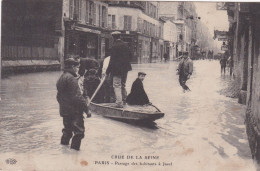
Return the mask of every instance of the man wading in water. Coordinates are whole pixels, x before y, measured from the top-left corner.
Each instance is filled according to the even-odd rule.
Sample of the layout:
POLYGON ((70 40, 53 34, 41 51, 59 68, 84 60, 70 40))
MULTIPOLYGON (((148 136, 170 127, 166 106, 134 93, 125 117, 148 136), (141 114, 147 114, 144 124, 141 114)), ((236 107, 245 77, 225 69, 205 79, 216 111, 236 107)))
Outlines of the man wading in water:
POLYGON ((85 99, 82 95, 78 83, 77 75, 79 68, 79 62, 72 58, 68 58, 70 59, 65 60, 65 67, 64 72, 59 79, 56 85, 57 87, 57 100, 60 106, 60 116, 63 117, 63 123, 64 127, 62 131, 63 134, 61 138, 61 145, 69 145, 70 140, 72 137, 71 149, 78 150, 80 149, 81 141, 84 137, 84 133, 85 129, 84 127, 83 112, 87 113, 87 117, 91 116, 88 111, 88 107, 85 99))
POLYGON ((186 81, 189 79, 192 74, 193 70, 193 62, 188 56, 188 52, 184 52, 183 55, 183 57, 180 62, 177 70, 178 72, 179 78, 179 82, 183 89, 183 92, 187 91, 191 91, 187 85, 186 86, 186 81))

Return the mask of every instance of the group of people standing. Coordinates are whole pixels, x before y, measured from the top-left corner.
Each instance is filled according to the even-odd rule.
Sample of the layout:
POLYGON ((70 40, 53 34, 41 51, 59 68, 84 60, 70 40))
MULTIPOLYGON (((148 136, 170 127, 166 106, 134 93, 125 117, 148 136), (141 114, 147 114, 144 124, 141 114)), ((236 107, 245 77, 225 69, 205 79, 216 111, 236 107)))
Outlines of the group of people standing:
MULTIPOLYGON (((116 34, 112 34, 115 41, 110 51, 103 60, 99 62, 95 59, 83 58, 67 58, 64 63, 65 65, 63 74, 60 77, 57 82, 57 100, 59 104, 60 116, 63 117, 63 123, 64 127, 62 130, 61 145, 69 145, 70 140, 72 137, 71 149, 78 150, 80 149, 81 141, 84 137, 85 128, 84 127, 84 118, 83 114, 86 113, 87 117, 91 117, 88 107, 91 98, 96 103, 115 103, 115 108, 123 108, 127 103, 131 105, 152 105, 143 87, 143 80, 145 79, 146 73, 140 71, 136 80, 132 84, 131 92, 127 97, 126 84, 128 72, 132 70, 130 62, 131 60, 131 53, 126 43, 120 39, 120 35, 115 33, 116 34), (81 84, 79 80, 83 80, 81 84)), ((188 56, 188 52, 185 52, 178 66, 179 82, 182 87, 184 92, 190 90, 186 83, 192 74, 193 70, 193 62, 188 56)))
POLYGON ((229 69, 230 76, 232 76, 233 72, 233 61, 231 57, 231 56, 227 58, 228 57, 224 56, 220 59, 221 70, 221 74, 224 74, 225 76, 226 72, 226 67, 230 68, 229 69))
POLYGON ((88 109, 89 100, 94 94, 101 81, 104 83, 100 90, 93 99, 93 102, 98 103, 115 103, 115 108, 123 108, 126 103, 134 105, 144 105, 150 103, 147 95, 144 90, 142 81, 144 80, 146 74, 142 72, 138 72, 138 77, 132 86, 131 93, 127 97, 126 87, 125 89, 128 72, 132 70, 130 62, 131 60, 131 53, 126 43, 120 39, 120 34, 116 33, 112 33, 114 40, 114 44, 110 50, 110 54, 105 56, 107 57, 100 62, 93 59, 85 58, 67 58, 64 63, 65 64, 64 71, 58 80, 56 85, 57 89, 57 99, 59 106, 60 115, 63 119, 64 128, 62 130, 61 145, 69 145, 70 139, 72 138, 70 149, 78 150, 80 149, 81 141, 84 137, 85 128, 84 127, 84 118, 83 114, 86 113, 87 117, 91 117, 91 114, 88 109), (83 84, 79 81, 83 77, 83 84))

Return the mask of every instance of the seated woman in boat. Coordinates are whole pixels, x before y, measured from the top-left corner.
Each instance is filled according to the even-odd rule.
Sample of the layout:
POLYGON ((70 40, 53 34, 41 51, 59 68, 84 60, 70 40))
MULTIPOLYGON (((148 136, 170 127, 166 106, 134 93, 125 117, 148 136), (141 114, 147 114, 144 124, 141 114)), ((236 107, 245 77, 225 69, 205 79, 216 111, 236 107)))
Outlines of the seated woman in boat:
MULTIPOLYGON (((90 71, 89 69, 85 75, 84 81, 83 84, 83 89, 84 87, 83 93, 84 97, 87 97, 91 98, 98 86, 100 82, 100 80, 98 76, 97 71, 96 69, 90 69, 90 71)), ((93 100, 94 103, 101 103, 103 102, 102 97, 102 93, 100 90, 96 95, 93 100)))
POLYGON ((144 89, 143 85, 143 81, 146 75, 147 74, 143 72, 139 72, 138 74, 138 78, 134 81, 132 85, 131 92, 128 96, 126 100, 127 103, 131 105, 143 105, 150 104, 149 99, 144 89))

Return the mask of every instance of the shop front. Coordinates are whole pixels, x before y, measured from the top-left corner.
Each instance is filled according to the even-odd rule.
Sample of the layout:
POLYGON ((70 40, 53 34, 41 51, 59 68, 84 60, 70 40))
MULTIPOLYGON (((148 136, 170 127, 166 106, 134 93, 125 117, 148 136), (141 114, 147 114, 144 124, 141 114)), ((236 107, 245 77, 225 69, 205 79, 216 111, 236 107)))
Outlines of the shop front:
POLYGON ((159 45, 159 39, 155 38, 151 38, 151 52, 153 52, 149 55, 151 55, 150 58, 151 59, 150 62, 155 62, 159 61, 160 58, 159 53, 160 52, 159 45))
POLYGON ((81 26, 71 24, 65 25, 65 52, 64 54, 66 59, 72 56, 78 56, 84 58, 100 59, 100 58, 105 56, 106 49, 108 49, 108 47, 106 47, 106 38, 107 40, 106 34, 105 34, 100 30, 93 28, 88 28, 84 26, 81 26))
POLYGON ((138 38, 138 50, 139 48, 138 53, 139 51, 138 56, 138 63, 148 63, 150 62, 151 50, 151 39, 152 38, 148 37, 142 35, 139 35, 138 38))

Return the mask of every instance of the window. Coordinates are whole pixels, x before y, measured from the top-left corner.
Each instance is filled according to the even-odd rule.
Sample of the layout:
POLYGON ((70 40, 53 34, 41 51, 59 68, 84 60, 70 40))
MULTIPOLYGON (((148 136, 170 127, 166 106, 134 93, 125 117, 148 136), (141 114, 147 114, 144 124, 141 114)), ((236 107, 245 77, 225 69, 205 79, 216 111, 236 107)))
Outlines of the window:
POLYGON ((116 15, 108 15, 108 27, 111 29, 116 29, 115 16, 116 15))
POLYGON ((124 16, 124 30, 131 30, 132 16, 124 16))

